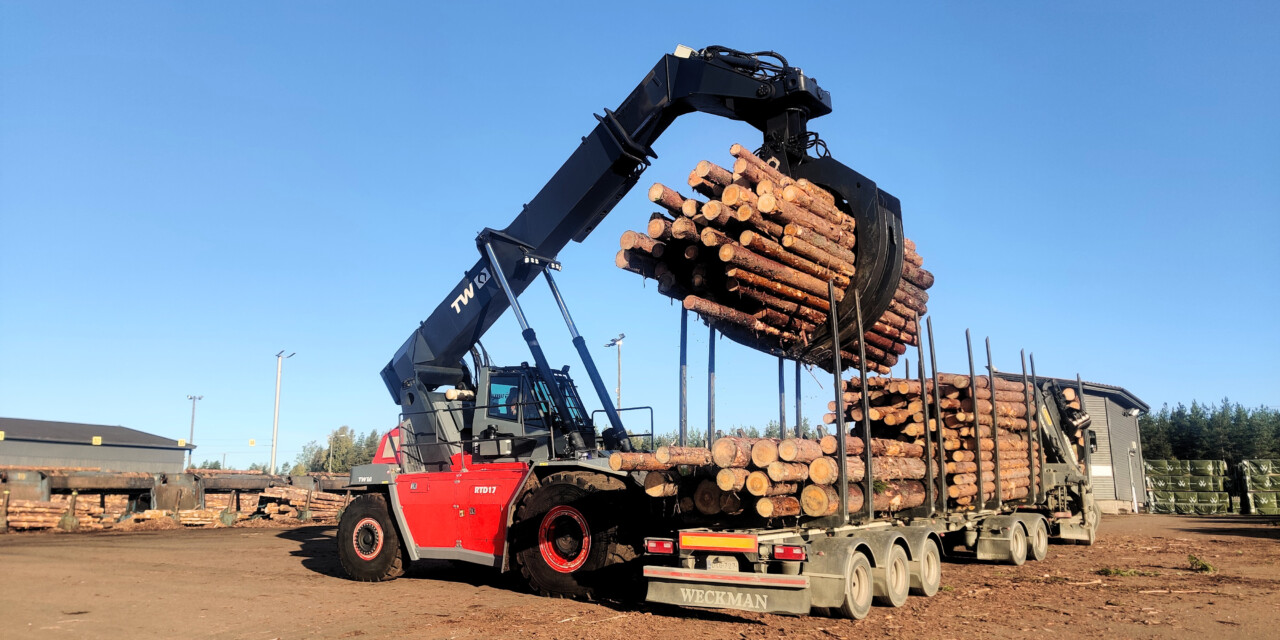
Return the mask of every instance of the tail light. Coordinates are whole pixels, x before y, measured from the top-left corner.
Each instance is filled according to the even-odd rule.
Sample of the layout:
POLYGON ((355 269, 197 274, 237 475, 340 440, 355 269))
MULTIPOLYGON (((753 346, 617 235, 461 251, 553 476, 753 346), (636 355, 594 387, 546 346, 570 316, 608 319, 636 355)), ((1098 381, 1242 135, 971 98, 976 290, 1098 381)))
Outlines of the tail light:
POLYGON ((645 538, 645 546, 647 553, 654 554, 660 554, 669 555, 674 553, 674 542, 672 539, 652 538, 645 538))
POLYGON ((780 545, 773 548, 773 556, 775 560, 802 561, 806 560, 806 552, 804 547, 800 546, 794 546, 780 545))

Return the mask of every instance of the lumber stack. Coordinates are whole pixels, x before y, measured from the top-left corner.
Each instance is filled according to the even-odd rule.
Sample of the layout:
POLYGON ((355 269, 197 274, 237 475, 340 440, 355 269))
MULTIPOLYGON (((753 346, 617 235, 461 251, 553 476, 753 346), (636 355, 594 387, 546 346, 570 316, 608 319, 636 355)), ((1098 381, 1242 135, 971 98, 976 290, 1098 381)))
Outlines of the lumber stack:
MULTIPOLYGON (((13 499, 7 501, 7 522, 9 527, 15 529, 52 529, 60 526, 65 516, 71 512, 71 505, 65 501, 41 501, 13 499)), ((102 518, 103 508, 91 505, 76 505, 74 517, 74 527, 78 529, 99 530, 105 528, 102 518)))
MULTIPOLYGON (((795 516, 821 517, 839 512, 838 480, 841 461, 836 458, 839 443, 833 434, 818 439, 721 437, 709 448, 664 446, 653 453, 613 453, 609 461, 614 470, 644 472, 644 491, 653 498, 674 498, 684 512, 712 516, 773 518, 795 516)), ((927 472, 923 446, 891 439, 872 439, 873 510, 880 512, 893 512, 922 505, 926 496, 922 480, 927 472)), ((866 508, 860 483, 867 473, 862 439, 847 438, 845 468, 851 484, 846 498, 851 512, 866 508)))
POLYGON ((271 487, 262 492, 263 511, 269 516, 296 517, 304 511, 310 511, 311 518, 317 520, 336 520, 339 511, 348 504, 350 496, 291 487, 271 487))
MULTIPOLYGON (((699 162, 686 181, 696 195, 688 196, 663 184, 653 184, 647 196, 663 210, 653 214, 644 232, 626 231, 621 237, 615 266, 657 281, 658 292, 672 298, 735 341, 766 352, 780 353, 808 361, 802 351, 815 331, 826 325, 830 311, 828 282, 835 282, 837 303, 843 299, 855 274, 856 223, 830 193, 814 184, 786 176, 737 143, 729 149, 734 161, 727 169, 708 161, 699 162)), ((924 315, 934 276, 924 269, 913 241, 904 241, 903 275, 889 309, 865 333, 868 370, 887 374, 908 346, 918 342, 917 315, 924 315)), ((842 354, 845 367, 857 367, 856 347, 848 345, 842 354)), ((813 363, 830 366, 824 357, 813 363)))
MULTIPOLYGON (((996 455, 998 449, 1001 500, 1025 499, 1034 490, 1039 471, 1038 455, 1029 456, 1028 449, 1038 454, 1038 444, 1034 439, 1035 421, 1027 419, 1034 410, 1029 390, 1022 383, 996 378, 939 373, 935 379, 921 380, 871 376, 867 380, 866 410, 862 401, 861 379, 847 380, 844 393, 845 418, 852 427, 851 434, 858 435, 865 421, 870 424, 872 436, 898 439, 924 446, 924 432, 929 431, 932 444, 930 459, 937 459, 937 446, 943 449, 948 500, 952 508, 971 508, 996 496, 996 455), (938 385, 937 404, 934 403, 933 386, 938 385), (977 487, 979 472, 982 476, 982 488, 977 487)), ((835 401, 823 421, 829 424, 836 422, 835 401)))
MULTIPOLYGON (((79 493, 76 497, 77 514, 87 514, 91 511, 101 519, 108 522, 118 520, 128 512, 129 506, 129 496, 125 494, 95 493, 79 493)), ((52 494, 51 501, 66 505, 70 502, 70 494, 52 494)))

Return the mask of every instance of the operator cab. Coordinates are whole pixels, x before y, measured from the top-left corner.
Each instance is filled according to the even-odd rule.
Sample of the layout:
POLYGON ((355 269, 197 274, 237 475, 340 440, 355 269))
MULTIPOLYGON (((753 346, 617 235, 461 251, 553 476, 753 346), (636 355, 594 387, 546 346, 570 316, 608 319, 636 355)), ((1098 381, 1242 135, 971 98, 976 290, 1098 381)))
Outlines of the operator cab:
POLYGON ((458 399, 449 399, 446 392, 429 392, 421 411, 404 413, 409 433, 402 434, 405 472, 449 470, 453 455, 464 453, 479 462, 527 462, 566 458, 577 452, 595 448, 596 434, 582 403, 577 387, 568 374, 568 367, 553 371, 554 381, 565 398, 569 416, 560 416, 546 382, 535 367, 523 362, 519 367, 478 366, 474 395, 452 393, 458 399))

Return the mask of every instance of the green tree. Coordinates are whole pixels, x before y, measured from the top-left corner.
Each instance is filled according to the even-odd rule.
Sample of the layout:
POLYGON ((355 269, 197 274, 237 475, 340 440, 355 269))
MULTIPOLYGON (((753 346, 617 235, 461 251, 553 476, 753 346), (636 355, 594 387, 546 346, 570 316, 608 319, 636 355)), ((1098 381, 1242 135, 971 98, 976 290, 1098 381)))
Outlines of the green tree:
POLYGON ((208 469, 215 470, 222 469, 221 462, 216 460, 205 460, 196 468, 203 469, 208 469))
POLYGON ((1150 459, 1222 459, 1233 465, 1242 460, 1258 458, 1280 458, 1280 411, 1268 407, 1248 408, 1224 398, 1220 404, 1203 404, 1193 401, 1189 407, 1179 404, 1172 409, 1167 405, 1140 420, 1140 430, 1145 458, 1150 459))

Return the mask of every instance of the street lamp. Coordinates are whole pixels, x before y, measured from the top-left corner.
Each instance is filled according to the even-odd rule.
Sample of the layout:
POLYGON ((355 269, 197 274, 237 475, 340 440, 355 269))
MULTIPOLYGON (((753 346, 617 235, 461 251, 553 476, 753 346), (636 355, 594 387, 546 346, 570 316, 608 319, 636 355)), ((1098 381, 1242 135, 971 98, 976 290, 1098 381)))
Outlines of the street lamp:
POLYGON ((1138 497, 1136 491, 1136 477, 1134 471, 1134 462, 1138 452, 1137 441, 1131 441, 1131 445, 1128 452, 1129 458, 1128 462, 1130 474, 1130 484, 1132 500, 1132 508, 1134 514, 1138 513, 1138 497))
POLYGON ((616 397, 617 409, 622 409, 621 396, 621 348, 625 334, 620 333, 617 338, 611 340, 605 344, 605 348, 617 347, 617 378, 616 397))
POLYGON ((275 387, 275 396, 272 440, 269 474, 276 474, 276 459, 278 428, 278 421, 282 364, 282 360, 293 357, 297 352, 291 353, 287 356, 283 356, 285 350, 282 350, 276 354, 277 362, 277 371, 275 387))
MULTIPOLYGON (((187 441, 187 445, 191 446, 194 438, 194 429, 196 409, 196 402, 203 399, 203 395, 187 395, 186 398, 192 401, 192 410, 189 437, 187 441)), ((192 449, 188 449, 187 454, 187 467, 190 468, 192 463, 192 449)))

